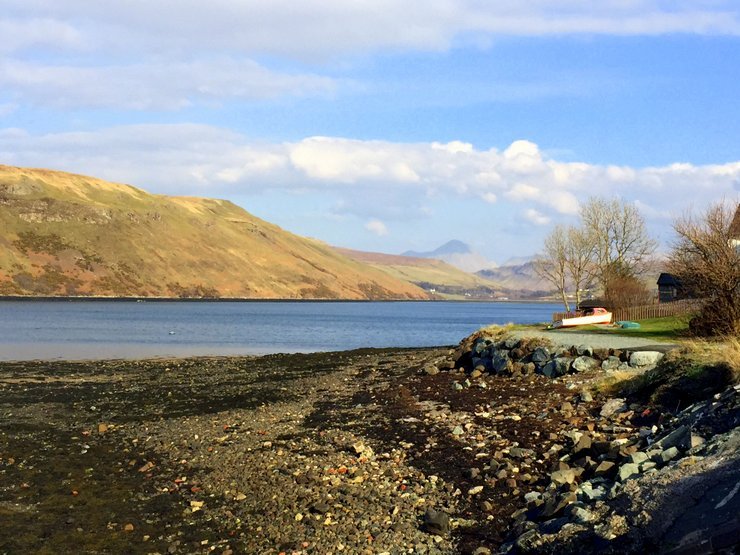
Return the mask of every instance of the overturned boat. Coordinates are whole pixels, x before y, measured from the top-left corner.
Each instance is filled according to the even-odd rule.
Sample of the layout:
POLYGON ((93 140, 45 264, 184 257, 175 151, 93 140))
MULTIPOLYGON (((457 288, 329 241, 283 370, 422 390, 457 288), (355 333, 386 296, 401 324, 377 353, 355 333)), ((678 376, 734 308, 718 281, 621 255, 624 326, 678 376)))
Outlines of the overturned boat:
POLYGON ((606 309, 601 307, 592 307, 577 312, 575 316, 561 319, 554 322, 553 321, 552 328, 572 327, 582 325, 605 324, 611 323, 613 314, 606 309))

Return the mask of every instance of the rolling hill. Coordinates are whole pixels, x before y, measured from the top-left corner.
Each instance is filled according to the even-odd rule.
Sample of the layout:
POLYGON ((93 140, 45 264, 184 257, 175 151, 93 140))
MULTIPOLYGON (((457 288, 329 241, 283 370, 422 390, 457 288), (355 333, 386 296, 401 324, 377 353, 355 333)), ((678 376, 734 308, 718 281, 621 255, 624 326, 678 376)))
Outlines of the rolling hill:
POLYGON ((155 195, 134 187, 63 172, 0 166, 0 295, 61 296, 220 297, 239 298, 328 299, 427 299, 430 295, 417 286, 341 254, 324 243, 295 235, 254 216, 226 200, 155 195))
POLYGON ((343 255, 386 272, 394 277, 411 282, 427 290, 433 290, 437 296, 450 298, 463 297, 469 297, 481 299, 491 299, 502 295, 501 286, 495 282, 466 272, 446 262, 433 258, 417 257, 358 251, 340 248, 336 248, 337 252, 343 255))

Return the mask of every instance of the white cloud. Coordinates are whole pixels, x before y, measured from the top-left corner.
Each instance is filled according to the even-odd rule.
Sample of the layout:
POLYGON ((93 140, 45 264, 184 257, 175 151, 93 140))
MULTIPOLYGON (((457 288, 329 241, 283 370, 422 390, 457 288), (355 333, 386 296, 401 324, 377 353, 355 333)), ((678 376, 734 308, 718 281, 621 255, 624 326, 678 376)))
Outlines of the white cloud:
POLYGON ((59 48, 64 49, 75 50, 80 48, 82 39, 80 33, 72 24, 48 18, 29 18, 27 19, 0 19, 0 53, 9 53, 33 48, 44 47, 55 49, 59 48))
MULTIPOLYGON (((535 0, 528 2, 482 2, 478 0, 430 0, 424 3, 395 0, 348 2, 344 0, 306 0, 298 3, 285 0, 213 0, 208 3, 176 0, 134 0, 127 2, 90 2, 86 0, 4 0, 0 21, 0 55, 0 90, 12 100, 64 108, 179 109, 196 103, 229 99, 256 100, 287 95, 332 95, 340 84, 329 72, 334 63, 377 52, 442 51, 472 44, 478 47, 503 36, 575 35, 579 34, 654 35, 673 33, 740 35, 740 10, 734 0, 718 0, 664 4, 650 0, 575 2, 571 0, 535 0)), ((604 86, 604 75, 590 85, 585 75, 577 79, 544 77, 538 82, 467 84, 466 97, 484 101, 582 95, 592 88, 604 86)), ((520 155, 512 161, 524 171, 530 161, 525 142, 511 145, 520 155)), ((469 153, 472 145, 455 141, 444 146, 452 152, 469 153)), ((455 97, 454 91, 444 91, 444 98, 455 97)))
POLYGON ((384 236, 388 235, 388 230, 386 225, 382 221, 375 219, 368 221, 365 225, 365 229, 378 236, 384 236))
POLYGON ((543 226, 548 224, 552 220, 535 209, 530 208, 530 209, 525 210, 524 215, 527 220, 532 223, 539 226, 543 226))
POLYGON ((44 35, 34 29, 43 23, 62 26, 52 36, 67 37, 66 27, 73 26, 73 40, 60 41, 57 48, 70 42, 77 48, 76 33, 82 36, 88 48, 121 52, 127 49, 143 52, 226 50, 300 58, 313 57, 334 57, 339 54, 388 49, 443 50, 457 43, 487 44, 492 37, 503 35, 526 36, 580 34, 652 35, 674 33, 717 34, 740 35, 740 18, 735 0, 720 0, 664 3, 648 0, 577 2, 570 0, 534 0, 527 2, 511 2, 468 0, 429 0, 425 2, 386 0, 351 2, 344 0, 306 0, 297 3, 286 0, 213 0, 207 3, 176 0, 156 0, 125 2, 90 2, 86 0, 4 0, 4 20, 10 28, 24 26, 31 37, 44 35))
POLYGON ((178 109, 197 102, 217 101, 234 98, 256 100, 287 95, 330 95, 335 91, 337 83, 329 78, 308 74, 289 74, 272 71, 250 60, 220 59, 206 62, 173 63, 159 62, 99 67, 55 65, 15 61, 0 61, 0 88, 12 91, 26 102, 65 108, 101 108, 108 107, 137 110, 152 109, 178 109))
POLYGON ((506 193, 506 197, 512 200, 517 201, 536 199, 542 192, 537 187, 524 183, 515 183, 506 193))
POLYGON ((421 179, 410 165, 418 161, 412 149, 380 141, 363 141, 324 137, 312 137, 290 146, 289 151, 290 159, 294 167, 313 179, 352 183, 362 180, 389 181, 400 183, 415 183, 421 179), (404 150, 409 160, 405 160, 403 156, 399 156, 399 149, 404 150))
POLYGON ((35 135, 20 129, 0 129, 0 162, 25 166, 46 167, 89 174, 108 179, 126 182, 157 192, 211 196, 244 195, 274 188, 306 194, 319 193, 335 201, 336 212, 382 221, 428 217, 429 209, 441 214, 451 200, 491 203, 491 209, 510 214, 514 209, 527 210, 526 219, 538 224, 577 215, 580 202, 591 196, 619 196, 645 207, 656 207, 650 216, 663 219, 665 214, 679 215, 690 205, 703 205, 721 197, 735 198, 740 177, 740 161, 702 166, 682 163, 659 167, 635 168, 559 162, 544 155, 534 143, 515 143, 502 151, 458 147, 459 143, 397 143, 385 141, 365 141, 336 137, 310 137, 291 143, 254 142, 237 133, 204 124, 120 126, 94 131, 35 135), (513 151, 518 151, 514 158, 527 157, 526 181, 522 179, 521 165, 511 165, 513 151))

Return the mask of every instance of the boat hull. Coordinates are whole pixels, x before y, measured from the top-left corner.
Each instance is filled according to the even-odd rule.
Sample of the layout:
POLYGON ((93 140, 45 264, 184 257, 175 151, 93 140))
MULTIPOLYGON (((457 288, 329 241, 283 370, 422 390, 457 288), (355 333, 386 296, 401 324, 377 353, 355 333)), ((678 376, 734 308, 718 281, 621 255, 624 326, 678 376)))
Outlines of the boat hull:
POLYGON ((571 327, 583 325, 604 324, 609 324, 612 320, 612 313, 608 312, 604 314, 600 314, 568 318, 556 321, 552 325, 553 328, 571 327))

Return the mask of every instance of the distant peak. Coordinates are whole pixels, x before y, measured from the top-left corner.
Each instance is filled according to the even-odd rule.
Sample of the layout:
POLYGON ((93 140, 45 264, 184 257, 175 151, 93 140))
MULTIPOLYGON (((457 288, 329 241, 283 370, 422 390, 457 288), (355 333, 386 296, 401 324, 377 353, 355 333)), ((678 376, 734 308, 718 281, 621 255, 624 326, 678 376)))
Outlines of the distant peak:
POLYGON ((464 254, 468 254, 472 253, 470 246, 463 242, 455 239, 449 241, 437 248, 431 251, 422 252, 412 251, 407 251, 401 254, 404 256, 420 257, 429 258, 443 255, 464 254))
POLYGON ((434 252, 440 254, 467 254, 472 252, 470 246, 463 242, 459 240, 451 240, 443 245, 437 248, 434 252))

